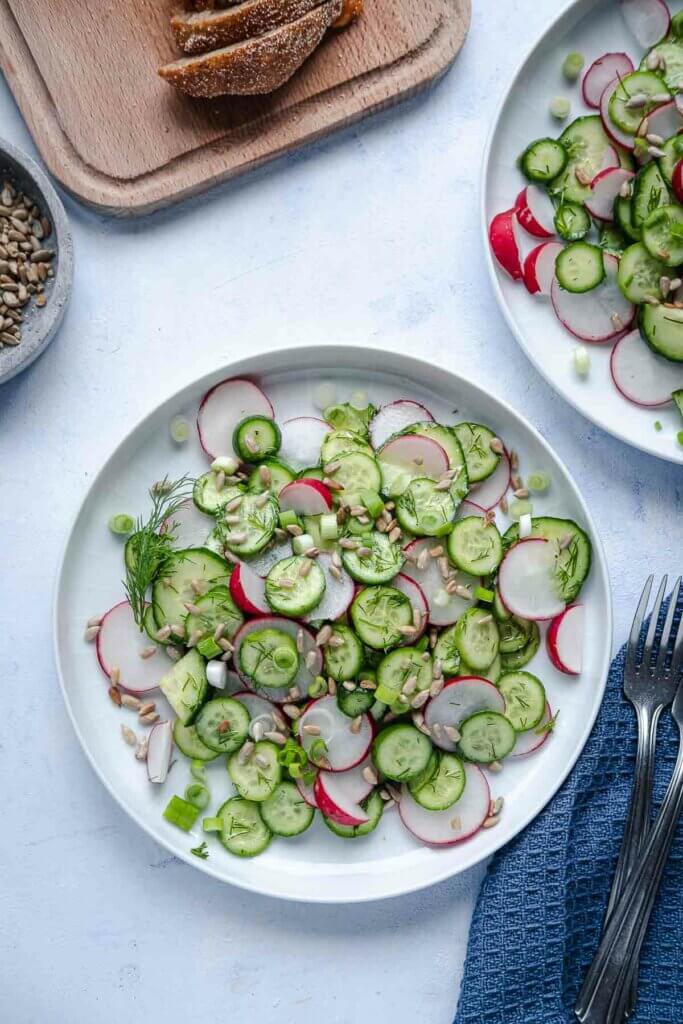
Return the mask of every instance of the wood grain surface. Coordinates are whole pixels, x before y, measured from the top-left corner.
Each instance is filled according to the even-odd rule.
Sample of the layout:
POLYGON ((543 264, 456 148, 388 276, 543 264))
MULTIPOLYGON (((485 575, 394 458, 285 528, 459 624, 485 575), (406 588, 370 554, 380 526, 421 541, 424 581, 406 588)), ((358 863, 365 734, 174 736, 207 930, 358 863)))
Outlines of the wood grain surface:
POLYGON ((73 195, 106 212, 125 215, 149 212, 235 176, 415 93, 443 73, 460 50, 469 25, 471 0, 367 0, 363 18, 344 32, 331 33, 291 81, 271 96, 196 100, 180 95, 157 76, 157 66, 176 57, 168 18, 178 5, 174 0, 136 0, 132 3, 83 0, 0 0, 0 64, 48 168, 73 195))

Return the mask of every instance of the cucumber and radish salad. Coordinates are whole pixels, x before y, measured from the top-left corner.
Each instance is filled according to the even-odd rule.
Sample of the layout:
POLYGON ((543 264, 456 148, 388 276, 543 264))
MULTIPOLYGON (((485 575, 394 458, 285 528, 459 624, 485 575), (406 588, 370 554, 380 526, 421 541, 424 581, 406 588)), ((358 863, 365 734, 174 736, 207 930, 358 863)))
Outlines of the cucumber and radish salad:
MULTIPOLYGON (((581 108, 559 134, 531 141, 517 160, 523 185, 512 207, 494 217, 489 226, 490 247, 499 265, 538 299, 545 300, 569 333, 584 344, 573 350, 576 375, 585 377, 590 371, 589 345, 606 345, 611 347, 610 372, 612 384, 627 401, 644 408, 682 407, 675 397, 683 387, 683 11, 672 17, 664 0, 616 0, 634 41, 631 54, 609 51, 585 58, 581 53, 568 54, 562 68, 567 85, 573 84, 574 98, 556 97, 549 107, 554 118, 567 121, 572 104, 581 108)), ((674 443, 683 444, 683 428, 674 443)))
MULTIPOLYGON (((311 414, 281 420, 263 390, 252 380, 230 378, 214 386, 200 401, 196 429, 207 467, 198 477, 162 478, 149 488, 150 507, 135 521, 128 515, 113 516, 110 529, 127 535, 122 553, 125 598, 87 625, 114 704, 148 730, 141 739, 125 721, 121 731, 153 783, 173 789, 163 815, 198 842, 191 852, 205 859, 216 847, 245 858, 262 853, 275 837, 291 838, 308 830, 317 814, 337 837, 353 840, 370 834, 395 805, 403 824, 420 842, 450 846, 498 823, 503 798, 492 798, 488 781, 506 762, 538 751, 552 734, 558 715, 532 662, 543 644, 553 666, 567 677, 580 675, 585 621, 579 594, 591 567, 591 542, 581 525, 561 515, 533 515, 532 496, 553 487, 543 469, 521 477, 518 457, 485 419, 443 423, 419 402, 402 397, 376 408, 364 393, 311 414)), ((174 421, 171 434, 183 444, 189 434, 174 421)))

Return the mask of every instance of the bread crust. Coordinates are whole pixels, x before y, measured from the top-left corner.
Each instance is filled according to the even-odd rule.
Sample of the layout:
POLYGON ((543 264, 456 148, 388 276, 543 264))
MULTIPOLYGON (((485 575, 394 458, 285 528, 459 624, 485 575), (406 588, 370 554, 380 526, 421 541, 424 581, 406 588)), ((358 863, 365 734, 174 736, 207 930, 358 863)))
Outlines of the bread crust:
POLYGON ((197 54, 224 47, 254 37, 262 35, 273 29, 298 19, 321 4, 324 0, 243 0, 243 2, 222 10, 176 14, 170 21, 177 46, 186 54, 197 54))

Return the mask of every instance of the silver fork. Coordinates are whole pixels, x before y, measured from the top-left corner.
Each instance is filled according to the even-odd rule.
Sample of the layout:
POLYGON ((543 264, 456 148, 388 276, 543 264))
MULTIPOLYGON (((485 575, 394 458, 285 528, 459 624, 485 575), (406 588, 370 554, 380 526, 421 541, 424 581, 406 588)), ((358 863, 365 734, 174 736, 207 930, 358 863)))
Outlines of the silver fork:
MULTIPOLYGON (((673 715, 679 728, 680 740, 676 766, 655 824, 629 877, 624 876, 623 890, 608 919, 598 951, 584 981, 575 1010, 580 1020, 596 1024, 618 1024, 628 1010, 640 952, 668 856, 676 825, 683 803, 683 685, 676 687, 683 659, 683 617, 679 623, 670 662, 668 655, 681 583, 680 577, 674 587, 659 641, 655 637, 666 584, 666 578, 660 587, 644 646, 642 659, 638 662, 638 642, 652 582, 651 577, 641 597, 629 640, 626 673, 644 673, 650 680, 650 689, 674 694, 673 715)), ((647 794, 648 808, 651 783, 653 743, 649 756, 649 770, 647 794)), ((657 717, 670 698, 662 700, 657 717)))

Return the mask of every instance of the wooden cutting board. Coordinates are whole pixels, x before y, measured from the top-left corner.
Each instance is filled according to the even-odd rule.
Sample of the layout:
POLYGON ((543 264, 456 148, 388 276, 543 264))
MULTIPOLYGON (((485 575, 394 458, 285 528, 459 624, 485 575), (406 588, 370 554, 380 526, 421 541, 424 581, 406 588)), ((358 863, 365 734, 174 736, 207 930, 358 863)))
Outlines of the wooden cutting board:
POLYGON ((121 215, 146 213, 199 192, 249 170, 417 92, 446 71, 461 47, 470 21, 470 0, 367 0, 363 18, 344 32, 331 32, 294 78, 271 96, 198 101, 180 95, 158 77, 156 67, 176 57, 168 20, 178 0, 0 0, 0 65, 50 172, 75 196, 105 212, 121 215))

